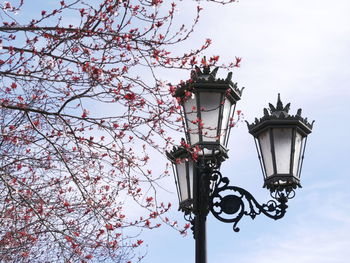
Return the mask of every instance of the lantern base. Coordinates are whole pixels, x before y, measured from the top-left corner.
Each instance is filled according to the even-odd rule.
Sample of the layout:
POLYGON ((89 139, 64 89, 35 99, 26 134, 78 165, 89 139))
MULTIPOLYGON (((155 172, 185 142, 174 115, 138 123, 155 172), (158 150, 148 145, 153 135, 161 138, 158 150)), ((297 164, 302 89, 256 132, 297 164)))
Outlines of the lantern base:
POLYGON ((186 216, 186 214, 191 214, 189 213, 193 212, 193 203, 194 203, 193 199, 188 199, 186 200, 185 200, 181 202, 180 202, 178 210, 184 212, 186 216))
POLYGON ((289 192, 298 187, 301 188, 300 180, 292 175, 288 174, 284 175, 273 175, 266 178, 263 187, 268 189, 272 192, 277 191, 282 191, 284 190, 289 192))
POLYGON ((217 163, 221 163, 227 159, 228 159, 228 154, 227 156, 228 149, 219 143, 215 142, 203 142, 201 143, 197 143, 193 145, 193 147, 199 149, 197 152, 199 160, 200 159, 205 160, 214 161, 217 163))

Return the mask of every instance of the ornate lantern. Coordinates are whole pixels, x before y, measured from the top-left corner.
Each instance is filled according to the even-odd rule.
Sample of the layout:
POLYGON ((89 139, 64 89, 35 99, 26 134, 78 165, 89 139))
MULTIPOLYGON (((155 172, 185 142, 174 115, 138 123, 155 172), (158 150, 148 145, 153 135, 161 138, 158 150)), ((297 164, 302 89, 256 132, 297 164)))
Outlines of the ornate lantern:
POLYGON ((290 102, 284 107, 280 99, 279 93, 276 107, 269 103, 270 113, 265 107, 264 115, 260 120, 256 119, 254 123, 248 125, 249 132, 254 136, 260 162, 264 177, 264 186, 272 191, 277 190, 285 190, 290 191, 298 186, 301 187, 300 182, 300 176, 307 138, 308 134, 312 132, 313 123, 309 123, 306 118, 301 118, 301 109, 298 110, 296 115, 288 115, 290 102))
POLYGON ((226 157, 228 139, 232 120, 235 109, 236 103, 241 98, 242 90, 237 89, 237 83, 231 82, 232 74, 230 71, 226 79, 216 79, 217 67, 210 73, 210 69, 207 65, 202 71, 197 67, 191 74, 191 81, 181 86, 175 91, 175 95, 182 107, 184 115, 184 123, 187 142, 193 147, 198 146, 201 150, 198 154, 208 158, 219 155, 226 157))
POLYGON ((172 163, 176 186, 179 199, 180 210, 187 212, 188 211, 192 211, 194 202, 194 187, 196 172, 196 168, 194 163, 192 160, 191 155, 185 148, 181 147, 174 147, 171 152, 166 152, 168 158, 172 163))

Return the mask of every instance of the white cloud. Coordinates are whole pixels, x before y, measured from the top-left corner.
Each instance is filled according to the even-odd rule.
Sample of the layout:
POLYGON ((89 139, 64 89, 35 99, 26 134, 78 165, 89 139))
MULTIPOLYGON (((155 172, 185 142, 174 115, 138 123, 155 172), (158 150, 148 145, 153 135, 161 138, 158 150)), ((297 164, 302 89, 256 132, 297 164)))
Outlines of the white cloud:
MULTIPOLYGON (((350 239, 348 238, 350 233, 350 226, 340 229, 328 228, 330 229, 321 229, 317 228, 311 229, 307 227, 299 227, 296 229, 288 229, 291 233, 278 238, 272 237, 264 238, 260 244, 252 244, 251 253, 242 258, 238 259, 239 262, 244 263, 280 263, 278 262, 291 263, 343 263, 345 259, 350 257, 350 253, 349 249, 350 245, 350 239), (259 251, 254 252, 257 248, 259 251)), ((226 262, 231 262, 231 260, 227 260, 226 262)))

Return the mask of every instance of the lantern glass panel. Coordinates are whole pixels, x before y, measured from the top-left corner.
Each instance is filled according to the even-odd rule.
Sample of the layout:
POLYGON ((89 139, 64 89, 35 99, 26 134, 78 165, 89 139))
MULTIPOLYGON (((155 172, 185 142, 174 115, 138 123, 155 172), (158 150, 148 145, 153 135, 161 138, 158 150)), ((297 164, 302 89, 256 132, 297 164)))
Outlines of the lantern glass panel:
POLYGON ((268 177, 274 174, 273 164, 271 148, 271 143, 269 130, 266 130, 260 134, 258 138, 262 156, 266 174, 267 178, 268 177))
POLYGON ((202 132, 203 140, 204 141, 214 142, 217 141, 218 135, 218 123, 220 110, 222 93, 206 92, 200 92, 200 102, 201 120, 203 124, 202 132))
POLYGON ((187 162, 188 166, 189 170, 188 168, 189 184, 189 198, 192 199, 193 197, 193 192, 194 186, 193 188, 194 182, 194 172, 193 161, 189 161, 187 162))
POLYGON ((224 104, 223 114, 222 119, 222 124, 220 138, 220 143, 225 146, 227 146, 227 144, 228 138, 227 138, 230 127, 229 126, 229 121, 233 114, 234 107, 232 107, 232 104, 230 100, 226 98, 224 104))
POLYGON ((299 173, 300 165, 302 157, 301 154, 302 154, 302 150, 304 139, 300 133, 296 132, 295 144, 295 148, 293 164, 293 174, 295 177, 299 177, 299 173))
POLYGON ((274 145, 276 164, 277 174, 290 174, 291 151, 292 143, 293 129, 291 128, 274 128, 273 131, 274 145))
POLYGON ((188 136, 189 136, 190 144, 193 145, 199 142, 199 133, 198 124, 196 124, 197 118, 197 110, 196 95, 193 93, 191 97, 187 98, 186 99, 183 104, 184 109, 185 113, 185 118, 188 136))
POLYGON ((179 187, 180 199, 181 202, 188 199, 189 197, 187 182, 187 181, 186 162, 183 160, 181 160, 181 162, 176 164, 177 175, 178 187, 179 187))

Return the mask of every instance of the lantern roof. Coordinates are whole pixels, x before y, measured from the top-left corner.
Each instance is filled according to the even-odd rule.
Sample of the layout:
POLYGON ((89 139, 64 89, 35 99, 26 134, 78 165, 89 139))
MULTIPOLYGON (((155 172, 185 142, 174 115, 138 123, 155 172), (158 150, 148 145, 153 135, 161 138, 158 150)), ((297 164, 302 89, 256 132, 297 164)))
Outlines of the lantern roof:
POLYGON ((298 109, 296 115, 291 115, 288 113, 290 108, 290 102, 284 106, 280 98, 280 94, 278 94, 277 104, 274 106, 269 102, 269 109, 264 108, 263 113, 264 111, 264 116, 259 119, 255 118, 255 122, 251 124, 247 123, 249 131, 252 135, 258 134, 266 128, 270 126, 286 126, 284 127, 296 126, 302 131, 305 136, 312 132, 313 125, 314 121, 313 120, 310 124, 306 118, 301 117, 302 109, 298 109))
POLYGON ((220 163, 226 160, 228 157, 227 152, 229 151, 224 146, 215 144, 216 143, 207 143, 205 148, 204 149, 198 148, 192 148, 196 150, 192 151, 190 148, 186 148, 186 147, 182 145, 178 146, 173 146, 172 150, 171 151, 167 151, 165 152, 168 159, 169 160, 173 163, 175 163, 179 160, 184 159, 188 159, 193 161, 194 162, 198 162, 199 160, 202 162, 210 163, 214 161, 216 163, 220 163), (199 153, 204 152, 204 151, 208 151, 211 153, 204 155, 199 153))
POLYGON ((217 67, 211 71, 209 66, 204 66, 202 69, 195 65, 195 69, 191 71, 191 79, 184 83, 181 83, 175 91, 174 97, 179 97, 181 98, 186 96, 188 92, 194 92, 199 89, 213 92, 222 90, 223 93, 227 91, 228 97, 232 100, 237 101, 241 99, 242 92, 244 88, 239 89, 236 83, 232 82, 232 72, 229 72, 225 79, 221 78, 217 78, 216 75, 220 67, 217 67))

